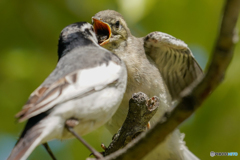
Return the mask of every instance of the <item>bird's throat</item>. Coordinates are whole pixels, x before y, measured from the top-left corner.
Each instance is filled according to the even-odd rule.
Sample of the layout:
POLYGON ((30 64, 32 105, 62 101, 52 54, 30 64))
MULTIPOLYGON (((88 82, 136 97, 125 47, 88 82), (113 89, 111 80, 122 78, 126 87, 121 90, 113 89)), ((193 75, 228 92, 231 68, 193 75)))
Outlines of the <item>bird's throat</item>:
POLYGON ((112 52, 121 58, 121 59, 127 56, 126 53, 127 55, 127 49, 128 43, 127 41, 119 40, 117 41, 113 41, 102 46, 103 47, 112 52))

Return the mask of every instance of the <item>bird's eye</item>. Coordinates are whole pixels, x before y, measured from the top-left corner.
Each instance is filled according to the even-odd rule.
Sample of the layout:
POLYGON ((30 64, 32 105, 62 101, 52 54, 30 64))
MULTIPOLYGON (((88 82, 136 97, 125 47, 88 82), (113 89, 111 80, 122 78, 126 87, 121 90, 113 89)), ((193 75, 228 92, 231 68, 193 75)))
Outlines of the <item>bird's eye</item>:
POLYGON ((94 32, 93 26, 92 28, 91 26, 91 30, 94 32))
POLYGON ((115 24, 115 26, 118 30, 120 27, 120 22, 118 20, 115 24))

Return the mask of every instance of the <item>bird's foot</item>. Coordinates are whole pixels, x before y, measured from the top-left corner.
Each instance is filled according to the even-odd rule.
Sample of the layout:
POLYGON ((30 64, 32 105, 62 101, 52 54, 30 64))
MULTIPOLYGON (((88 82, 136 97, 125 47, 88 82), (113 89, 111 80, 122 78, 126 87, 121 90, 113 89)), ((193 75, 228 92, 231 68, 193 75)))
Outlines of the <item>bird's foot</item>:
POLYGON ((79 124, 79 120, 75 118, 71 118, 71 119, 66 120, 65 125, 69 127, 72 127, 73 128, 79 124))

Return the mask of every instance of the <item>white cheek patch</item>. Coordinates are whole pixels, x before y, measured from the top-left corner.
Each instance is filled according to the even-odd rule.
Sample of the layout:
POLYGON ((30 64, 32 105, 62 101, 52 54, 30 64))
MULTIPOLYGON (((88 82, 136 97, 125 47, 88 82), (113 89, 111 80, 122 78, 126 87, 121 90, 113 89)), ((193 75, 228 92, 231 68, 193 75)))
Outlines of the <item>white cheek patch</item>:
MULTIPOLYGON (((65 29, 63 29, 65 30, 61 32, 63 33, 62 36, 63 37, 67 38, 67 36, 72 34, 75 33, 79 32, 79 31, 84 33, 86 29, 90 30, 91 31, 92 25, 88 23, 84 23, 83 25, 79 27, 80 26, 74 25, 65 29)), ((91 33, 92 35, 88 35, 92 37, 93 36, 94 36, 94 34, 92 31, 91 33)))
POLYGON ((69 34, 70 36, 72 33, 76 33, 76 31, 80 29, 79 28, 78 26, 71 26, 71 28, 67 28, 63 30, 65 31, 61 31, 63 32, 62 36, 63 38, 67 38, 69 34))
POLYGON ((91 28, 92 27, 89 23, 85 23, 87 24, 83 24, 80 28, 80 31, 84 32, 86 28, 87 29, 91 30, 91 28))

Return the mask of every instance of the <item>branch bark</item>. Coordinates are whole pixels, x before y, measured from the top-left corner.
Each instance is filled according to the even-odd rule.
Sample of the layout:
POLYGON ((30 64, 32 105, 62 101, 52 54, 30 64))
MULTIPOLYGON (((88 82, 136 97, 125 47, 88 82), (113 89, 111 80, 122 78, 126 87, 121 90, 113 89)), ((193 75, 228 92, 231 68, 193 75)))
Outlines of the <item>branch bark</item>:
POLYGON ((178 103, 171 112, 165 114, 162 118, 152 129, 147 132, 142 133, 141 135, 136 138, 124 148, 104 158, 105 160, 109 160, 113 159, 118 160, 138 160, 142 158, 150 152, 154 148, 160 143, 164 141, 165 137, 174 130, 185 120, 193 114, 200 106, 203 102, 210 94, 222 81, 224 77, 226 69, 231 61, 233 54, 234 46, 238 39, 235 28, 238 17, 240 5, 240 0, 227 0, 225 6, 223 14, 221 26, 217 41, 213 52, 210 65, 207 72, 204 76, 197 80, 191 85, 181 93, 181 99, 179 99, 178 103))
POLYGON ((104 153, 104 157, 124 147, 142 132, 147 130, 148 123, 153 116, 157 112, 159 104, 159 98, 155 96, 149 99, 147 95, 141 92, 133 94, 133 95, 129 102, 129 108, 127 117, 117 134, 115 134, 111 143, 108 148, 107 147, 104 153))

